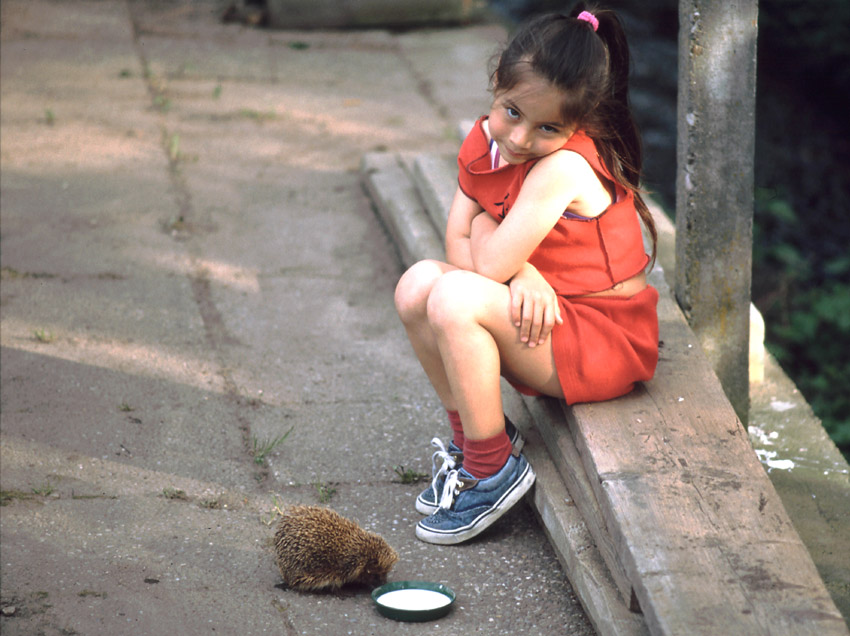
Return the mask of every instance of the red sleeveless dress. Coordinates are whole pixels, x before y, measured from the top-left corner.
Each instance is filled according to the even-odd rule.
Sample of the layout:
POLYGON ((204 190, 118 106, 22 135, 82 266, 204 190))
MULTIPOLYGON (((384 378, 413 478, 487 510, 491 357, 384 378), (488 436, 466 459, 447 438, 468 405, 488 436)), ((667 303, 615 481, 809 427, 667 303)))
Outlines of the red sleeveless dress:
MULTIPOLYGON (((607 400, 632 391, 636 382, 650 380, 658 362, 657 290, 649 287, 630 298, 604 297, 580 297, 585 294, 606 290, 642 271, 650 260, 644 249, 639 217, 635 208, 633 192, 617 184, 601 161, 592 138, 579 131, 572 135, 563 148, 580 154, 605 182, 615 188, 614 202, 596 218, 586 218, 565 214, 529 257, 529 262, 537 268, 559 296, 563 324, 555 326, 552 335, 556 368, 567 403, 607 400)), ((464 141, 458 156, 459 186, 464 193, 500 222, 509 212, 527 175, 537 160, 493 169, 488 139, 482 125, 486 118, 482 117, 464 141)), ((521 392, 535 394, 531 389, 513 384, 521 392)))

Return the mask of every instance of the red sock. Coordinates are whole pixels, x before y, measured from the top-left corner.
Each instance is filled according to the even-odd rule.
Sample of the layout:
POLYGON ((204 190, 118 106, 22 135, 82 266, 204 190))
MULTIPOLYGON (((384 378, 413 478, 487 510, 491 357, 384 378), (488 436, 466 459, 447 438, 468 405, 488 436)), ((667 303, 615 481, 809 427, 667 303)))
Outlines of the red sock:
POLYGON ((458 411, 453 411, 447 410, 449 422, 453 432, 453 442, 458 448, 462 450, 464 449, 465 441, 460 416, 458 411))
POLYGON ((495 436, 484 440, 474 440, 466 439, 463 449, 464 456, 463 467, 470 474, 477 479, 483 479, 494 475, 504 466, 512 452, 512 446, 508 435, 503 431, 495 436))

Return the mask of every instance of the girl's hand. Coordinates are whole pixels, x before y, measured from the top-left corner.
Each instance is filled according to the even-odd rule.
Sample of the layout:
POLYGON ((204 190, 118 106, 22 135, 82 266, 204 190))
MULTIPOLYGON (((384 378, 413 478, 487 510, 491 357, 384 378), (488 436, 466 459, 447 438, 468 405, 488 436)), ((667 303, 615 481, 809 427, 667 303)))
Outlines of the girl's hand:
POLYGON ((510 281, 509 286, 511 294, 511 318, 515 326, 519 328, 520 340, 532 347, 545 343, 555 325, 563 323, 557 296, 551 286, 533 266, 526 263, 510 281))

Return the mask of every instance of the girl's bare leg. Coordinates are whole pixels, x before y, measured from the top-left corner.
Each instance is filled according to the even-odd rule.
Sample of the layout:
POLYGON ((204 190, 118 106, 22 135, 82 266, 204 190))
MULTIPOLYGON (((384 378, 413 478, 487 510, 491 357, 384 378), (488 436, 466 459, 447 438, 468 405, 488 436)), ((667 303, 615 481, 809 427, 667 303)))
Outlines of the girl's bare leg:
POLYGON ((519 331, 510 318, 510 289, 506 286, 469 271, 448 270, 434 280, 427 295, 426 310, 427 337, 419 339, 419 347, 427 349, 428 361, 435 368, 426 372, 432 380, 438 379, 440 386, 435 388, 447 407, 454 406, 460 412, 465 437, 474 440, 491 438, 504 428, 500 380, 502 373, 547 395, 563 397, 554 362, 551 337, 541 346, 529 347, 519 339, 519 331))
POLYGON ((426 374, 445 408, 452 411, 457 410, 457 405, 450 387, 436 339, 436 335, 428 321, 427 310, 428 299, 435 284, 446 273, 457 269, 445 263, 430 260, 416 263, 402 276, 397 285, 395 295, 395 304, 412 346, 426 374))

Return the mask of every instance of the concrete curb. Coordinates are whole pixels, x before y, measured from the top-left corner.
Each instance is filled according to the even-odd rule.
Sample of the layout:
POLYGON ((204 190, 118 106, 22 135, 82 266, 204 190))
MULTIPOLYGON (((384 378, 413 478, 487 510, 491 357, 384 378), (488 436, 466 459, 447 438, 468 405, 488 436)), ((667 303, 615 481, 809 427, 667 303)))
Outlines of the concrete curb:
POLYGON ((436 229, 427 216, 421 200, 411 182, 407 172, 395 155, 384 153, 371 153, 364 156, 361 168, 367 190, 375 204, 380 218, 382 219, 400 252, 402 261, 408 265, 419 260, 442 258, 444 253, 436 229))

